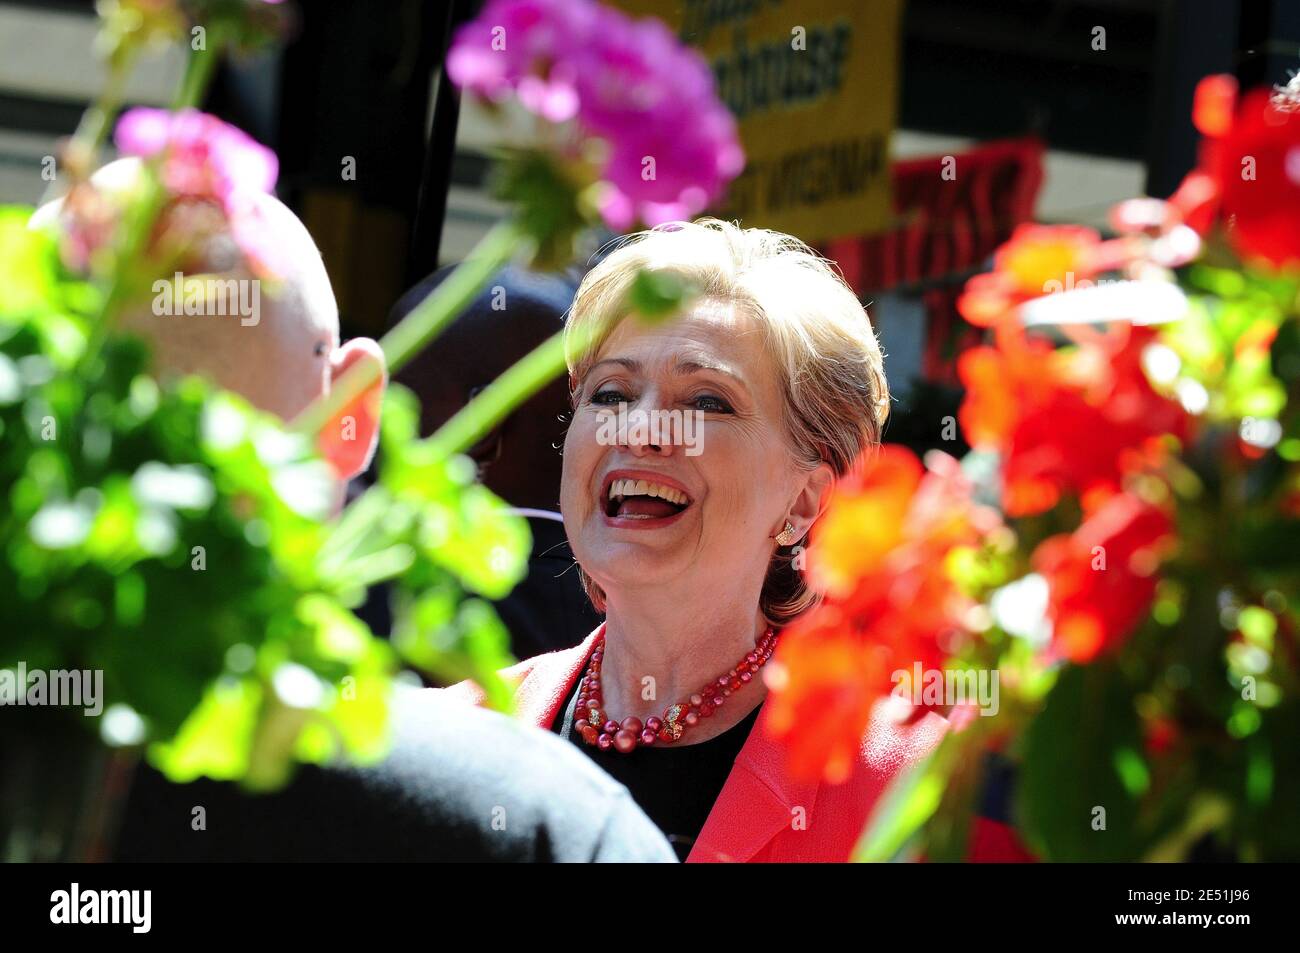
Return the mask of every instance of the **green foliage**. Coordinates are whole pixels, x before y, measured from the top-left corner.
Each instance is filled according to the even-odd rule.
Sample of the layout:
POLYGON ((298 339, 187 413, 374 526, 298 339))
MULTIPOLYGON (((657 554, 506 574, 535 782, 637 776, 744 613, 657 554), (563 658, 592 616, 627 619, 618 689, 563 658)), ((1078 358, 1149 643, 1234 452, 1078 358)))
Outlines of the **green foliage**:
POLYGON ((942 801, 948 775, 953 767, 953 759, 959 748, 954 736, 944 738, 930 756, 910 767, 906 773, 891 784, 874 810, 868 826, 855 850, 854 860, 860 862, 882 862, 896 859, 909 842, 936 813, 942 801))
POLYGON ((531 239, 534 248, 533 265, 540 270, 556 270, 573 261, 577 237, 595 215, 583 200, 579 183, 585 180, 582 174, 566 168, 549 154, 540 151, 499 149, 492 190, 498 198, 514 206, 519 229, 531 239))
MULTIPOLYGON (((1295 280, 1262 276, 1231 269, 1194 265, 1187 270, 1186 281, 1191 293, 1189 314, 1164 328, 1161 337, 1181 358, 1183 377, 1205 386, 1210 402, 1206 410, 1208 419, 1238 421, 1244 418, 1276 418, 1288 401, 1284 385, 1274 374, 1268 347, 1253 346, 1280 332, 1289 311, 1295 307, 1298 289, 1295 280)), ((1287 329, 1284 339, 1295 332, 1287 329)))
POLYGON ((654 272, 640 271, 635 276, 628 292, 628 311, 647 323, 655 323, 678 316, 683 308, 698 294, 698 290, 674 274, 667 272, 654 272))
POLYGON ((496 672, 510 663, 508 634, 487 600, 503 598, 525 575, 532 541, 525 519, 509 513, 506 504, 475 480, 475 467, 468 457, 443 455, 431 439, 417 440, 419 412, 414 396, 401 386, 390 386, 382 413, 380 480, 346 510, 323 556, 332 578, 360 585, 392 577, 395 617, 392 641, 407 661, 447 682, 471 677, 488 692, 490 705, 508 710, 511 695, 496 672))
POLYGON ((523 574, 530 544, 526 523, 477 483, 468 460, 439 456, 415 437, 416 406, 410 394, 394 388, 384 410, 382 479, 338 520, 331 520, 336 481, 308 438, 196 378, 160 385, 148 372, 148 353, 138 340, 110 334, 93 354, 86 349, 103 304, 96 289, 64 275, 52 239, 25 227, 30 210, 0 209, 0 441, 0 538, 5 566, 0 578, 0 667, 103 670, 105 709, 97 719, 55 709, 48 713, 98 731, 109 746, 147 746, 151 760, 175 781, 208 775, 265 790, 285 782, 295 761, 368 760, 382 755, 386 742, 386 698, 400 655, 352 614, 369 584, 391 579, 397 619, 395 643, 407 659, 447 678, 476 677, 499 707, 508 707, 509 693, 494 672, 508 662, 506 633, 485 599, 503 597, 523 574))
POLYGON ((1150 786, 1149 770, 1142 754, 1132 689, 1113 665, 1071 666, 1064 671, 1047 698, 1043 711, 1030 725, 1026 736, 1020 796, 1026 832, 1044 859, 1077 861, 1133 859, 1139 855, 1143 840, 1138 824, 1139 802, 1150 786))
MULTIPOLYGON (((1030 584, 1036 547, 1053 535, 1074 532, 1084 518, 1080 500, 1068 496, 1046 512, 1009 521, 1005 542, 988 552, 954 549, 945 569, 980 604, 969 635, 952 646, 948 665, 1000 675, 1000 712, 947 736, 935 755, 890 785, 859 848, 866 860, 917 856, 948 861, 967 857, 970 822, 977 812, 978 766, 987 748, 1005 753, 1018 764, 1011 810, 1017 832, 1029 850, 1046 861, 1181 861, 1208 849, 1240 860, 1295 860, 1300 854, 1295 812, 1300 800, 1300 760, 1296 759, 1300 688, 1300 564, 1296 557, 1300 531, 1300 275, 1256 272, 1225 257, 1212 264, 1192 264, 1177 275, 1191 305, 1186 316, 1159 329, 1160 388, 1182 401, 1191 416, 1187 438, 1174 454, 1130 475, 1127 487, 1164 501, 1176 522, 1176 546, 1160 561, 1151 609, 1108 652, 1086 665, 1068 664, 1050 649, 1047 619, 1036 636, 1029 629, 1037 607, 1023 605, 1030 584), (989 597, 1015 579, 1001 594, 1025 611, 1006 615, 989 597)), ((973 452, 962 461, 980 500, 998 503, 1000 460, 973 452)))

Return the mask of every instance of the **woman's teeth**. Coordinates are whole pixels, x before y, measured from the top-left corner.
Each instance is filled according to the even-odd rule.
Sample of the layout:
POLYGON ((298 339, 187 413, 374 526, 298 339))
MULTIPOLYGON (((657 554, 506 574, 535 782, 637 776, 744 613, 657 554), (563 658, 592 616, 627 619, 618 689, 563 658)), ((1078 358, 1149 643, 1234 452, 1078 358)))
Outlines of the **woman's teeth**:
POLYGON ((606 505, 607 516, 629 519, 647 519, 664 518, 682 510, 692 502, 687 495, 677 489, 651 481, 627 479, 616 479, 610 484, 606 505))
POLYGON ((625 479, 612 481, 608 496, 609 500, 634 496, 644 496, 657 497, 680 506, 684 506, 689 502, 689 498, 683 493, 673 488, 643 480, 636 480, 625 479))

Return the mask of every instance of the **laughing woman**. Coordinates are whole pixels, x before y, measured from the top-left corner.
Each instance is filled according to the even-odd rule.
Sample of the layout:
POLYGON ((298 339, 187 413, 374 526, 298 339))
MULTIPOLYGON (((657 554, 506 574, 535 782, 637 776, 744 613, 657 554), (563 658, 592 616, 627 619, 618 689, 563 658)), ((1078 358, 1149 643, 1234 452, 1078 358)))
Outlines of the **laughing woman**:
MULTIPOLYGON (((827 262, 790 236, 706 220, 641 232, 588 273, 573 303, 568 331, 573 416, 564 446, 561 506, 566 530, 591 600, 606 619, 581 645, 522 662, 505 674, 517 684, 520 715, 569 739, 625 786, 687 861, 841 861, 848 858, 872 806, 891 777, 931 749, 948 725, 934 712, 903 726, 879 711, 864 737, 862 760, 847 782, 835 786, 803 783, 786 773, 782 750, 765 731, 763 669, 779 642, 781 628, 817 602, 791 558, 828 501, 828 492, 859 456, 878 444, 889 403, 881 352, 862 304, 827 262), (631 319, 620 309, 639 270, 676 275, 703 291, 679 320, 653 326, 631 319)), ((481 702, 478 687, 464 682, 447 691, 481 702)))

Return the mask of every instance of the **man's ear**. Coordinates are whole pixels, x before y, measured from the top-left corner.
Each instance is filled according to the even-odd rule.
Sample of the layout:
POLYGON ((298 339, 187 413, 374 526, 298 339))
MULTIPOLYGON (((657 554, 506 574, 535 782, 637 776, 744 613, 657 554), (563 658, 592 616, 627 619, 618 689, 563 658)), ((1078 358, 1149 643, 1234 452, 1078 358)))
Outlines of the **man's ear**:
POLYGON ((376 380, 343 408, 321 428, 318 444, 321 453, 344 481, 364 471, 369 464, 377 444, 381 402, 387 382, 386 362, 381 347, 370 338, 356 338, 332 352, 330 363, 331 390, 343 374, 356 365, 369 361, 378 367, 379 373, 376 380))

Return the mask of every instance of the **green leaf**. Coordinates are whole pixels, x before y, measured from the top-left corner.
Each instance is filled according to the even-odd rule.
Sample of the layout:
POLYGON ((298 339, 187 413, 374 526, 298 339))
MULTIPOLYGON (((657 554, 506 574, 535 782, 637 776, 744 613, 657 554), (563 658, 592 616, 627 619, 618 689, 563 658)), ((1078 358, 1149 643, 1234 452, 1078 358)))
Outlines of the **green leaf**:
POLYGON ((1053 861, 1119 861, 1136 859, 1144 852, 1144 834, 1138 823, 1140 800, 1148 785, 1149 770, 1143 758, 1132 690, 1113 665, 1099 665, 1066 667, 1048 697, 1043 712, 1032 722, 1026 735, 1018 803, 1023 815, 1024 827, 1040 856, 1053 861))
POLYGON ((54 307, 56 279, 56 253, 53 239, 43 231, 29 230, 27 224, 33 210, 24 206, 0 206, 0 321, 29 318, 54 307))
POLYGON ((556 270, 573 261, 576 238, 588 224, 587 209, 579 199, 589 172, 581 162, 565 166, 548 153, 539 150, 506 150, 499 151, 500 160, 495 170, 491 187, 497 197, 514 205, 520 231, 529 238, 533 247, 532 266, 539 270, 556 270))
POLYGON ((394 646, 406 661, 447 685, 469 678, 485 690, 490 706, 502 711, 511 710, 512 690, 497 673, 515 662, 509 652, 509 634, 490 603, 475 599, 464 600, 450 581, 399 594, 393 636, 394 646))
POLYGON ((627 292, 627 310, 647 323, 657 323, 676 316, 681 313, 698 292, 697 288, 673 273, 640 270, 634 278, 627 292))
POLYGON ((492 599, 501 599, 526 575, 528 558, 531 551, 531 533, 525 519, 509 512, 508 505, 484 486, 475 484, 463 489, 451 505, 436 502, 425 510, 417 542, 419 549, 440 566, 460 580, 467 589, 492 599))
POLYGON ((223 780, 236 780, 244 776, 248 769, 253 737, 263 693, 254 679, 224 679, 210 686, 173 741, 153 744, 149 751, 149 761, 170 780, 177 783, 187 783, 201 777, 223 780))

